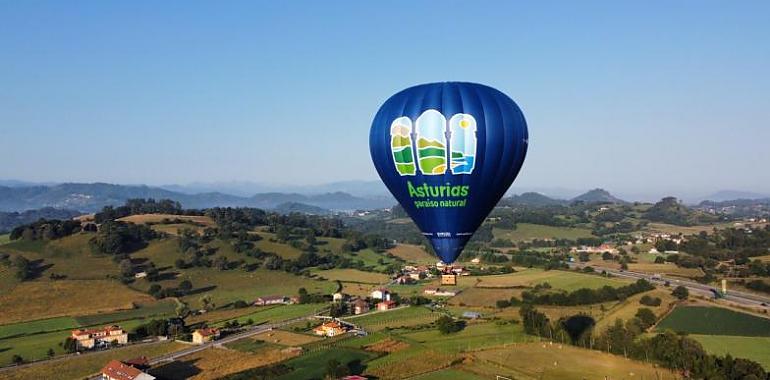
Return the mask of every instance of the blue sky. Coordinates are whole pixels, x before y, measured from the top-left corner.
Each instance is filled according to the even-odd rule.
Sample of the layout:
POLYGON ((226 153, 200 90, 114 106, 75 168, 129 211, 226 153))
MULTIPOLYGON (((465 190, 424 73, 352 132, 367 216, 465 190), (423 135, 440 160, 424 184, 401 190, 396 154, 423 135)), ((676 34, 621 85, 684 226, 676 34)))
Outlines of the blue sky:
POLYGON ((653 1, 637 2, 494 2, 412 1, 390 2, 121 2, 1 1, 0 12, 0 178, 39 181, 95 181, 158 184, 239 180, 291 184, 311 184, 342 180, 377 178, 368 153, 368 132, 372 116, 387 97, 408 86, 427 82, 457 80, 486 83, 510 95, 522 107, 530 127, 530 150, 516 187, 606 188, 627 193, 705 193, 721 189, 739 189, 770 193, 770 2, 653 1))

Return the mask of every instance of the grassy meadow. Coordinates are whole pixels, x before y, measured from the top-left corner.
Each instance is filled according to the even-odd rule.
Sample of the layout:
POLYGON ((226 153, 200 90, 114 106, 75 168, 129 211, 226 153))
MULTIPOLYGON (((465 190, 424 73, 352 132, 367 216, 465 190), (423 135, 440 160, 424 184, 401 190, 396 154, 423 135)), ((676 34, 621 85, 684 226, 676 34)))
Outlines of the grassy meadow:
POLYGON ((521 241, 530 241, 536 239, 568 239, 575 240, 579 238, 583 238, 592 237, 591 230, 586 228, 562 227, 557 227, 524 223, 518 223, 517 228, 512 230, 506 229, 493 228, 493 233, 495 238, 509 239, 514 242, 521 241))
POLYGON ((668 329, 680 332, 685 332, 690 334, 730 336, 770 337, 770 319, 760 317, 727 309, 715 307, 691 306, 684 307, 678 307, 658 324, 657 329, 662 331, 668 329))
POLYGON ((695 334, 689 336, 698 341, 704 348, 709 353, 722 356, 729 354, 735 357, 750 359, 759 363, 767 370, 770 370, 770 337, 757 337, 735 336, 713 335, 699 335, 695 334))

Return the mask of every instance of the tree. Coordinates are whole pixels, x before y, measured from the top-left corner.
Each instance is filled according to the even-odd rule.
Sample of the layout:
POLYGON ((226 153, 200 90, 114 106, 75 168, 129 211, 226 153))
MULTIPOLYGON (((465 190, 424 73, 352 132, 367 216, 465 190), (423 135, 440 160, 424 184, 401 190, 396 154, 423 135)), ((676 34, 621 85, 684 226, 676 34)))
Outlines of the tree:
POLYGON ((689 296, 689 291, 686 287, 679 285, 681 286, 677 286, 672 292, 672 295, 676 297, 680 300, 686 300, 689 296))
POLYGON ((66 353, 73 353, 78 351, 78 345, 76 340, 70 337, 67 337, 64 341, 62 345, 62 347, 66 353))
POLYGON ((53 348, 49 348, 47 352, 47 357, 52 358, 55 356, 55 352, 53 348))
POLYGON ((178 287, 178 288, 181 294, 184 295, 188 294, 193 288, 193 286, 190 280, 185 280, 181 282, 180 283, 178 287))
POLYGON ((639 322, 639 325, 644 331, 654 325, 657 319, 656 315, 654 313, 651 309, 647 308, 640 308, 635 315, 639 322))
POLYGON ((662 256, 657 256, 654 261, 654 263, 659 264, 661 264, 665 263, 665 258, 662 256))
POLYGON ((184 319, 188 316, 189 316, 191 312, 187 303, 181 302, 179 302, 175 309, 176 314, 179 318, 184 319))
POLYGON ((14 364, 19 365, 23 364, 25 361, 23 357, 17 354, 15 355, 13 355, 11 360, 14 364))
POLYGON ((214 303, 212 302, 212 298, 210 294, 206 294, 202 296, 201 296, 199 300, 203 306, 204 310, 209 310, 214 308, 214 303))
POLYGON ((452 317, 446 316, 441 316, 436 322, 439 331, 443 334, 448 334, 458 332, 463 329, 465 325, 463 321, 455 321, 452 317))
POLYGON ((326 371, 326 379, 337 379, 341 377, 345 376, 349 374, 349 370, 346 366, 342 365, 337 359, 332 359, 327 362, 326 371))

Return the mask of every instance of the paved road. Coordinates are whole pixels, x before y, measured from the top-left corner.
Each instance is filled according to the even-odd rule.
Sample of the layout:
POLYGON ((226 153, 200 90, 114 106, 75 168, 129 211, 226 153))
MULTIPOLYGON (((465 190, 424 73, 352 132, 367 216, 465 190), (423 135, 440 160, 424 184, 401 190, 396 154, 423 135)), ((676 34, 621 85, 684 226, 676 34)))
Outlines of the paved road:
MULTIPOLYGON (((654 279, 652 274, 647 273, 635 272, 627 270, 623 271, 616 269, 598 266, 592 264, 574 263, 570 263, 570 268, 582 268, 586 266, 592 266, 597 272, 605 271, 613 276, 637 279, 647 279, 654 283, 668 282, 673 286, 684 286, 692 292, 713 296, 712 290, 717 288, 711 286, 692 281, 662 276, 657 276, 654 279)), ((724 299, 744 306, 762 308, 769 308, 761 304, 770 305, 770 297, 768 297, 729 289, 724 299)))
POLYGON ((155 365, 160 363, 173 361, 181 357, 205 350, 211 347, 233 342, 241 339, 257 335, 287 325, 308 319, 313 318, 312 316, 307 316, 284 321, 279 323, 262 325, 256 326, 244 331, 228 335, 221 339, 200 345, 195 345, 183 350, 156 357, 150 359, 150 364, 155 365))

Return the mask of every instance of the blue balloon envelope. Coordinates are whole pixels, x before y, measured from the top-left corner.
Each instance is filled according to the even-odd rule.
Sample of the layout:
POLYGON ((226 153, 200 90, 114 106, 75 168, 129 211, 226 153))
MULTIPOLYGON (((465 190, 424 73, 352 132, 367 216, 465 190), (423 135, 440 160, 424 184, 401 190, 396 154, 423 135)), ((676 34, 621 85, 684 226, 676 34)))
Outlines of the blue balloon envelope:
POLYGON ((527 126, 523 114, 514 101, 500 91, 480 84, 456 82, 446 82, 420 85, 406 89, 394 95, 383 104, 375 116, 370 133, 370 152, 378 174, 391 192, 430 242, 443 262, 451 263, 455 261, 466 244, 516 178, 525 158, 528 144, 527 126))

